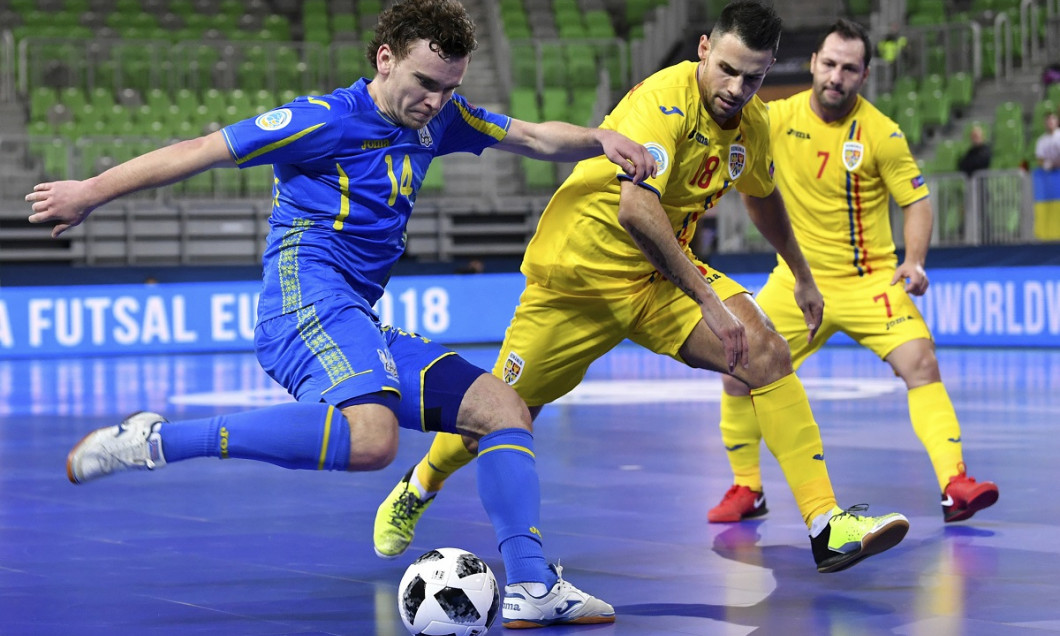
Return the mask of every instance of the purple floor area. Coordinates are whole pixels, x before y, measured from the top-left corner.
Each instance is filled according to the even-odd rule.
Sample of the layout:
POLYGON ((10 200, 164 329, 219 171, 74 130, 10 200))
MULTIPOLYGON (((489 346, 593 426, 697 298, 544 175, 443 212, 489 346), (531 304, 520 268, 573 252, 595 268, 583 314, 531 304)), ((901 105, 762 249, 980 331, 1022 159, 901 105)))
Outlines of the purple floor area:
MULTIPOLYGON (((825 348, 800 371, 821 426, 831 478, 843 507, 868 501, 872 512, 898 511, 910 518, 911 530, 901 545, 839 574, 817 574, 804 527, 775 461, 762 449, 770 513, 764 519, 732 525, 707 525, 705 518, 731 482, 717 427, 719 379, 626 345, 598 362, 578 391, 542 412, 536 433, 546 554, 562 562, 566 579, 615 605, 619 617, 614 625, 542 629, 535 634, 647 635, 814 634, 998 635, 1060 633, 1060 508, 1054 489, 1060 478, 1060 350, 940 350, 943 377, 961 419, 964 452, 970 475, 999 483, 1000 502, 966 522, 943 525, 934 475, 908 420, 904 386, 870 352, 853 348, 825 348)), ((453 545, 478 553, 503 577, 490 526, 476 494, 473 468, 457 473, 425 517, 409 555, 388 562, 373 555, 371 533, 375 507, 429 443, 429 436, 403 430, 398 460, 382 472, 362 474, 314 473, 234 460, 196 459, 152 473, 123 474, 82 486, 70 485, 64 472, 65 453, 90 429, 115 423, 135 409, 158 410, 173 420, 287 400, 247 354, 0 361, 0 635, 262 635, 303 634, 403 636, 396 600, 398 580, 415 555, 434 547, 453 545)), ((494 349, 462 350, 472 361, 490 368, 494 349)))

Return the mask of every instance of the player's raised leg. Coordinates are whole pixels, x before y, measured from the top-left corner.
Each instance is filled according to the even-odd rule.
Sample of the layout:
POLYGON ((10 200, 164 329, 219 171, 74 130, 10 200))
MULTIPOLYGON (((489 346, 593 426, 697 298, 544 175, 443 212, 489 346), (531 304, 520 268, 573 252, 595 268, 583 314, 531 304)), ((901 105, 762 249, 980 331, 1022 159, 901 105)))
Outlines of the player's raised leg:
MULTIPOLYGON (((740 293, 725 299, 725 304, 744 325, 750 348, 750 363, 746 368, 738 366, 731 374, 749 386, 759 427, 769 449, 779 463, 810 533, 819 572, 834 572, 850 566, 864 558, 891 548, 903 539, 908 529, 908 520, 896 512, 875 518, 857 514, 861 509, 852 508, 845 511, 838 507, 828 474, 819 429, 813 417, 804 388, 793 372, 788 344, 770 326, 769 322, 748 293, 740 293)), ((702 321, 697 324, 679 352, 680 357, 693 366, 727 372, 724 351, 720 341, 702 321)))
POLYGON ((540 490, 529 411, 516 392, 497 378, 454 355, 443 358, 428 368, 423 381, 424 412, 438 413, 441 420, 425 423, 429 431, 434 427, 478 439, 477 481, 481 501, 494 526, 499 549, 504 560, 507 582, 502 616, 506 628, 524 628, 560 624, 606 623, 615 621, 612 606, 578 589, 562 578, 562 570, 545 559, 540 528, 540 490), (446 420, 455 413, 455 423, 446 420))

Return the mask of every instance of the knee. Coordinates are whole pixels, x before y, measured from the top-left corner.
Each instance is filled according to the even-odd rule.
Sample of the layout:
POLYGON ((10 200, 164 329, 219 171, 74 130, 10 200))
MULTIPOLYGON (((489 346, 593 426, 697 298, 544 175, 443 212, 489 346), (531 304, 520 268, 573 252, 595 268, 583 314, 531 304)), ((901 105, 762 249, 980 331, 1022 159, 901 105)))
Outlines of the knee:
POLYGON ((903 371, 901 375, 909 389, 940 381, 941 377, 936 356, 933 349, 926 348, 913 359, 912 364, 908 365, 903 371))
POLYGON ((749 394, 749 388, 744 382, 730 375, 722 375, 723 392, 731 396, 745 396, 749 394))
POLYGON ((461 433, 477 439, 491 432, 507 428, 520 428, 532 431, 532 422, 529 410, 520 396, 508 385, 496 377, 485 373, 473 383, 462 401, 457 425, 461 433))
POLYGON ((350 428, 350 451, 349 470, 360 471, 379 470, 389 465, 396 457, 399 439, 397 418, 392 411, 380 405, 371 404, 353 407, 344 413, 350 428))
POLYGON ((776 332, 770 329, 758 333, 756 337, 751 343, 751 356, 750 367, 745 370, 747 384, 752 388, 757 388, 773 382, 793 372, 790 350, 787 341, 776 332))

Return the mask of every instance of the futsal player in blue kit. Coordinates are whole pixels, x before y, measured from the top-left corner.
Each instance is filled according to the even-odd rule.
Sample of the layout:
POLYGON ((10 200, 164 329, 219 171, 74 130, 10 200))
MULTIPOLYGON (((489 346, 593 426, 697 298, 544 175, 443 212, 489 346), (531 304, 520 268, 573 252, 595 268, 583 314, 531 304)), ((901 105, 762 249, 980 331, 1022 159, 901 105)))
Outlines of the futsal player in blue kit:
POLYGON ((382 12, 369 53, 376 75, 327 95, 305 97, 203 137, 154 150, 87 180, 40 183, 25 199, 32 204, 31 223, 54 223, 53 237, 82 222, 97 207, 124 194, 176 182, 213 167, 274 165, 275 182, 254 346, 262 367, 294 396, 298 402, 195 420, 170 422, 157 413, 139 412, 116 425, 91 432, 69 452, 66 471, 76 484, 129 469, 153 470, 194 457, 246 458, 294 469, 375 470, 387 466, 397 453, 398 427, 458 433, 479 439, 478 481, 481 500, 494 526, 507 577, 503 618, 509 628, 614 621, 613 607, 571 585, 544 557, 539 527, 540 492, 528 409, 514 391, 497 378, 428 339, 381 324, 372 309, 405 245, 405 227, 426 170, 434 157, 455 152, 481 153, 488 146, 540 159, 571 161, 604 154, 637 182, 655 173, 655 162, 645 148, 616 133, 555 122, 533 124, 477 108, 454 92, 461 82, 476 44, 473 25, 461 4, 450 0, 406 0, 382 12))

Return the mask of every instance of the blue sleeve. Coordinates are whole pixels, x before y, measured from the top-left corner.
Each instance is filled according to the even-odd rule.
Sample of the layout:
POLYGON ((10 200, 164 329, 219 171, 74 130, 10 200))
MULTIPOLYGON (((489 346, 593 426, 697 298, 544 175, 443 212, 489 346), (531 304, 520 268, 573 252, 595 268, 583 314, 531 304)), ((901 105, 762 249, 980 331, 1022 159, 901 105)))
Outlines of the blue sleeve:
POLYGON ((295 101, 267 112, 254 118, 246 119, 223 128, 222 133, 235 162, 241 168, 267 164, 290 164, 307 162, 332 154, 342 134, 342 119, 338 110, 343 107, 339 102, 323 97, 300 97, 295 101))
POLYGON ((439 145, 439 155, 461 152, 467 152, 479 155, 485 149, 504 139, 508 132, 511 120, 508 116, 492 112, 472 105, 462 96, 455 94, 446 107, 446 126, 444 135, 439 145))

